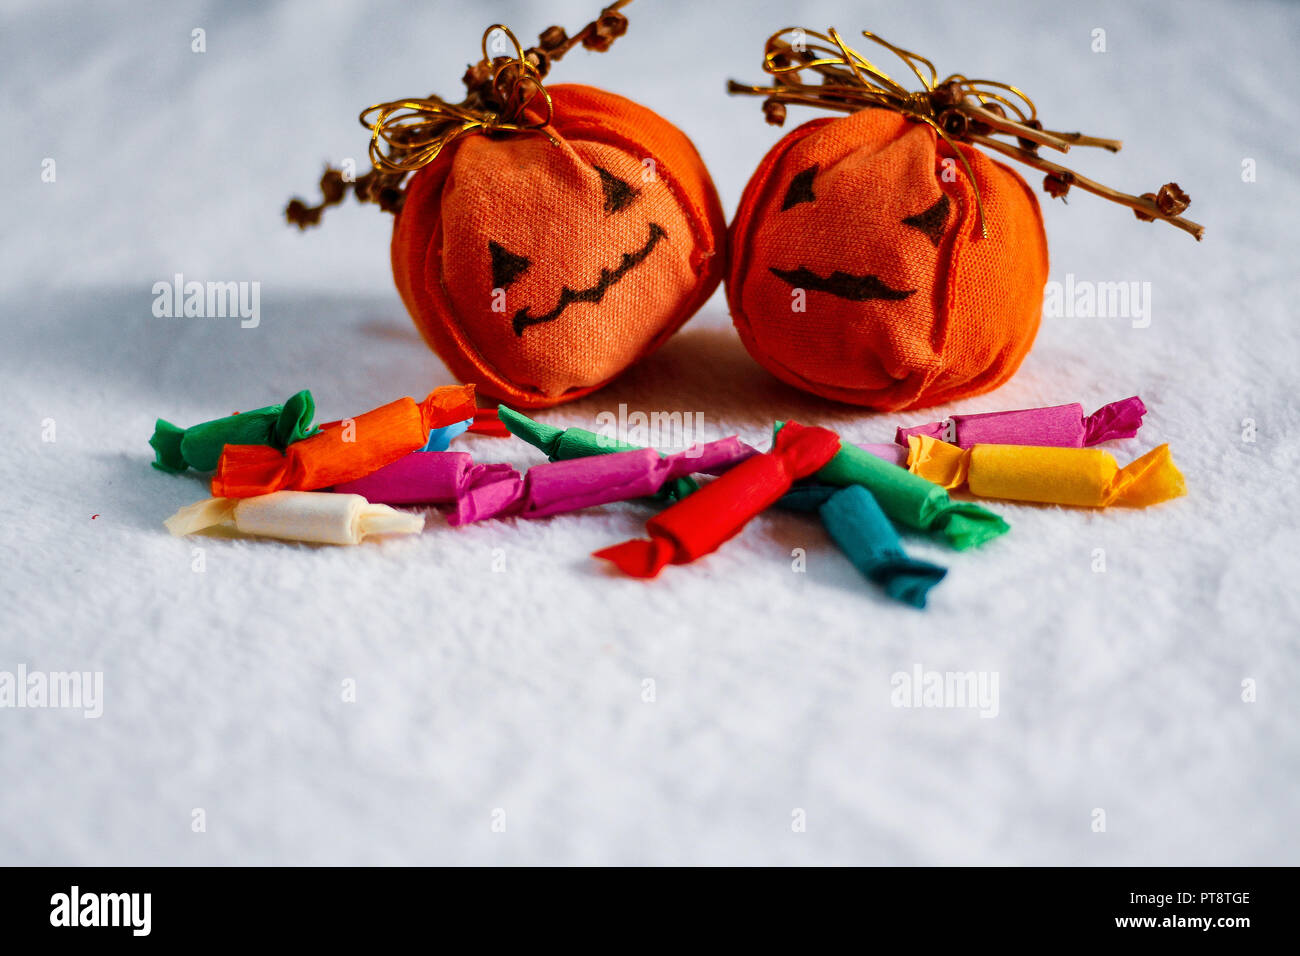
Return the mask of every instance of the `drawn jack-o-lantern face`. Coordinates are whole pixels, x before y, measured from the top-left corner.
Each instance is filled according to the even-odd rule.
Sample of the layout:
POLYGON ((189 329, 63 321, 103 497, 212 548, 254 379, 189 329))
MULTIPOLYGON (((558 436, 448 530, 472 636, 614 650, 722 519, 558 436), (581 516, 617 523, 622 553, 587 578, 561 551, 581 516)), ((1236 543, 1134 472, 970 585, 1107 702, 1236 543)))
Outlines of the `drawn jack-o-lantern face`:
POLYGON ((451 153, 413 177, 394 234, 393 258, 398 287, 425 337, 459 378, 478 382, 482 392, 525 407, 553 404, 593 391, 660 344, 698 308, 721 280, 723 217, 712 183, 688 139, 660 117, 620 97, 583 87, 552 87, 555 144, 542 135, 468 136, 455 141, 451 153))
POLYGON ((959 146, 970 165, 984 205, 987 235, 979 239, 975 195, 969 176, 932 130, 891 112, 871 108, 842 119, 819 119, 795 130, 773 148, 748 185, 733 225, 728 294, 733 318, 745 344, 758 361, 783 380, 826 397, 888 410, 929 405, 994 388, 1013 374, 1036 335, 1047 268, 1046 245, 1036 200, 1020 176, 973 149, 959 146))

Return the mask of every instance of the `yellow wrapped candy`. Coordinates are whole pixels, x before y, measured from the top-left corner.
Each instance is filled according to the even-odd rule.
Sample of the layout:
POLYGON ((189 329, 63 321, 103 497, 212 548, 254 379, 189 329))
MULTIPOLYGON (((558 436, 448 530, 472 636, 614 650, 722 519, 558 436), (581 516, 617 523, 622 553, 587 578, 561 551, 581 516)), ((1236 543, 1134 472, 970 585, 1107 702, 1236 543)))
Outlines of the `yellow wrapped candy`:
POLYGON ((1121 469, 1112 454, 1096 448, 1052 447, 978 444, 966 449, 926 436, 909 435, 908 470, 951 490, 964 486, 971 494, 981 497, 1086 507, 1106 507, 1112 505, 1144 507, 1186 494, 1184 479, 1172 460, 1168 445, 1161 445, 1121 469))

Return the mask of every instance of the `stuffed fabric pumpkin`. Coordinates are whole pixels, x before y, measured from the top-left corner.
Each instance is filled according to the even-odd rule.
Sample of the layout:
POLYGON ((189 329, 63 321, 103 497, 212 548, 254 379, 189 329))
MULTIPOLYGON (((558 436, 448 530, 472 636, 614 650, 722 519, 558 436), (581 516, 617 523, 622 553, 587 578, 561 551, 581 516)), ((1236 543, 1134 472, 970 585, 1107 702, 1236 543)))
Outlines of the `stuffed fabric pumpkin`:
POLYGON ((707 300, 722 279, 725 221, 716 190, 699 155, 684 134, 652 111, 620 96, 582 85, 550 87, 554 116, 547 129, 558 142, 539 136, 461 137, 412 177, 395 224, 391 250, 395 282, 422 336, 460 380, 477 382, 479 391, 519 406, 538 407, 573 399, 597 389, 664 342, 707 300))
POLYGON ((507 27, 493 24, 482 36, 482 58, 465 72, 466 98, 454 104, 433 95, 378 104, 360 114, 370 133, 372 170, 356 179, 329 168, 320 182, 324 199, 314 207, 294 198, 285 210, 288 220, 303 229, 319 222, 323 209, 341 202, 349 192, 397 215, 390 252, 396 285, 422 336, 459 380, 476 383, 479 393, 523 408, 552 405, 588 394, 658 347, 709 298, 723 277, 726 223, 713 183, 697 151, 683 133, 649 109, 616 95, 576 84, 547 88, 542 82, 552 64, 577 45, 601 52, 627 30, 626 0, 616 0, 574 36, 553 25, 526 51, 507 27))
POLYGON ((1038 202, 1019 174, 960 143, 983 199, 987 236, 979 237, 972 183, 964 174, 953 175, 953 151, 929 128, 888 110, 864 109, 843 119, 816 119, 788 134, 768 153, 747 186, 731 228, 733 256, 727 279, 728 302, 739 335, 752 356, 781 380, 827 398, 889 411, 931 405, 994 389, 1015 373, 1037 333, 1048 267, 1047 245, 1038 202))
POLYGON ((910 90, 845 43, 838 33, 789 28, 769 37, 762 66, 774 79, 770 86, 729 85, 731 92, 763 95, 767 121, 781 125, 788 103, 817 106, 850 114, 840 119, 819 118, 796 129, 774 146, 750 179, 731 227, 727 292, 732 318, 746 347, 758 362, 786 382, 827 398, 889 411, 939 404, 989 391, 1013 376, 1030 348, 1038 329, 1048 268, 1047 243, 1037 199, 1019 174, 983 151, 1009 156, 1048 173, 1042 188, 1056 198, 1077 187, 1128 206, 1144 221, 1162 219, 1200 238, 1202 227, 1179 216, 1190 200, 1173 182, 1156 192, 1133 197, 1097 184, 1040 156, 1039 150, 1091 146, 1116 151, 1119 141, 1045 130, 1030 99, 1013 85, 952 75, 942 81, 931 62, 864 30, 863 36, 892 53, 923 88, 910 90))

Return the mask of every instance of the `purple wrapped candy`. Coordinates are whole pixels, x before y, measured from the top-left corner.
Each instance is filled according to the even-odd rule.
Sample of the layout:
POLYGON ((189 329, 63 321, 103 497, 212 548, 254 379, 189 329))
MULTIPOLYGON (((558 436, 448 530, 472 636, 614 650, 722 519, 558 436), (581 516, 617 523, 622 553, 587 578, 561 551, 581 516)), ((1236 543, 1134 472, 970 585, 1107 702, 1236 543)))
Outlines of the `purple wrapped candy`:
POLYGON ((515 516, 536 518, 655 494, 665 483, 696 473, 719 474, 756 453, 754 449, 733 436, 662 457, 654 449, 642 449, 550 462, 531 467, 523 477, 516 476, 471 488, 458 498, 455 511, 448 517, 448 524, 458 525, 494 518, 515 516))
POLYGON ((1134 396, 1104 406, 1086 417, 1079 403, 1040 408, 968 415, 955 415, 946 420, 897 430, 896 443, 906 450, 909 436, 925 436, 965 448, 978 444, 993 444, 1062 447, 1087 447, 1107 440, 1134 437, 1141 426, 1146 407, 1139 397, 1134 396))
POLYGON ((462 452, 414 452, 364 477, 333 487, 335 492, 361 495, 373 503, 401 505, 452 503, 458 501, 466 492, 519 478, 518 472, 506 463, 476 464, 470 454, 462 452))

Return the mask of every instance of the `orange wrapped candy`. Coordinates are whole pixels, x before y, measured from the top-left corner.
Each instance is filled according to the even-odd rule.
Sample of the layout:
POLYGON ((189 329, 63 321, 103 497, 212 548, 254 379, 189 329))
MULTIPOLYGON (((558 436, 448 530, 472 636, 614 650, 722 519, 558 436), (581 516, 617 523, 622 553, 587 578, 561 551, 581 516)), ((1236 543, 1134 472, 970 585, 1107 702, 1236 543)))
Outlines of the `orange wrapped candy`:
POLYGON ((405 397, 351 419, 324 424, 317 435, 289 445, 284 453, 265 445, 226 445, 223 451, 210 487, 213 498, 245 498, 283 490, 311 491, 358 479, 424 446, 431 430, 474 417, 474 385, 437 388, 421 402, 405 397))
MULTIPOLYGON (((577 398, 600 387, 664 342, 708 299, 722 279, 726 222, 716 191, 699 154, 683 133, 656 113, 625 98, 584 85, 542 86, 549 65, 577 43, 603 50, 627 25, 614 5, 574 38, 553 26, 526 52, 505 27, 491 27, 483 36, 483 59, 465 74, 470 95, 458 105, 433 97, 379 104, 361 115, 372 135, 372 172, 356 180, 355 193, 397 213, 391 247, 394 278, 403 300, 425 340, 458 379, 476 382, 481 392, 519 407, 541 407, 577 398)), ((349 185, 330 176, 321 182, 327 205, 342 198, 349 185)), ((295 200, 287 212, 300 226, 313 223, 320 213, 295 200)))
POLYGON ((783 123, 787 103, 818 106, 851 114, 841 119, 819 118, 795 129, 771 148, 748 183, 731 226, 727 297, 735 326, 752 357, 783 381, 830 399, 891 411, 939 404, 989 391, 1012 377, 1031 347, 1039 325, 1048 266, 1047 244, 1037 200, 1020 174, 982 151, 1008 155, 1048 172, 1043 188, 1056 197, 1076 186, 1130 206, 1143 219, 1164 219, 1200 237, 1201 227, 1177 217, 1189 200, 1174 183, 1140 197, 1119 194, 1037 156, 1040 145, 1063 150, 1077 144, 1119 149, 1119 142, 1044 130, 1028 97, 1002 84, 953 76, 941 81, 931 62, 867 33, 863 35, 898 56, 923 89, 913 92, 846 45, 833 28, 827 35, 791 28, 769 38, 763 67, 775 78, 771 87, 731 85, 731 92, 762 94, 769 122, 783 123))

